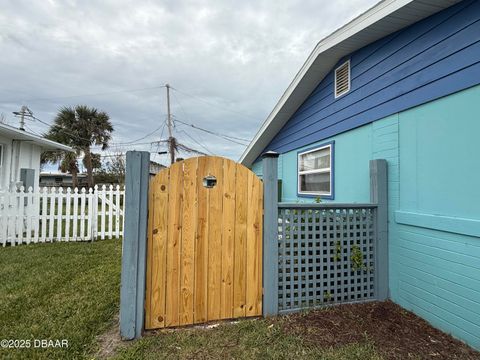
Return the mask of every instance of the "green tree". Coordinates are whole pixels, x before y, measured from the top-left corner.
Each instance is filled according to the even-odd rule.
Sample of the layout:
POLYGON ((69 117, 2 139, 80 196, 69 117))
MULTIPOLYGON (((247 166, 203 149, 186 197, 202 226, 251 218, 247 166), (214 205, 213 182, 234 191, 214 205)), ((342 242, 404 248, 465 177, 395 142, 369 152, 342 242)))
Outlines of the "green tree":
POLYGON ((108 148, 113 128, 107 113, 84 105, 78 105, 74 107, 64 107, 60 109, 54 120, 53 124, 46 135, 47 138, 70 146, 78 153, 83 154, 83 161, 87 171, 87 180, 90 187, 94 186, 93 172, 95 156, 91 151, 91 146, 96 145, 101 146, 102 150, 108 148))
POLYGON ((95 174, 95 183, 101 183, 124 184, 125 174, 125 158, 123 154, 119 153, 111 156, 109 158, 95 174))

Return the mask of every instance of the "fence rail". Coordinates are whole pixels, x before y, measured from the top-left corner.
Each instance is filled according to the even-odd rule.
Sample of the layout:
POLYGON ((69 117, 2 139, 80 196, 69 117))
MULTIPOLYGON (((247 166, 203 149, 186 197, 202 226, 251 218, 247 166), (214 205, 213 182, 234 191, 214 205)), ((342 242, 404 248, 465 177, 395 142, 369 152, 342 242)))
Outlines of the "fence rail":
POLYGON ((376 204, 278 204, 278 312, 283 313, 330 304, 371 300, 375 298, 375 277, 376 204))
POLYGON ((4 246, 42 242, 63 241, 84 241, 109 238, 117 238, 123 235, 123 222, 124 190, 119 186, 103 186, 92 189, 50 188, 43 188, 34 191, 30 187, 26 192, 23 187, 15 191, 0 191, 0 244, 4 246))

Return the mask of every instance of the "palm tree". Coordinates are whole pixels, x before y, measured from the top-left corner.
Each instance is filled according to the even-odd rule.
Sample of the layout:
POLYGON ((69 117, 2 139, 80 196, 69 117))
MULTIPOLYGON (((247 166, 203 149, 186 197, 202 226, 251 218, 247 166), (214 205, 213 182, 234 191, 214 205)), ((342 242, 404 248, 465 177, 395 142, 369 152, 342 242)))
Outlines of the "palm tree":
MULTIPOLYGON (((94 187, 93 172, 93 159, 94 155, 91 151, 91 145, 100 145, 103 151, 108 147, 113 127, 107 113, 84 105, 78 105, 74 107, 65 107, 61 108, 54 120, 54 122, 46 136, 49 139, 71 146, 78 154, 83 153, 84 157, 84 162, 87 172, 87 180, 90 187, 94 187)), ((71 166, 64 167, 70 169, 75 168, 72 162, 71 166)), ((66 160, 66 157, 71 155, 65 154, 65 158, 62 159, 62 162, 66 160)), ((68 165, 68 160, 64 163, 68 165)))
POLYGON ((75 152, 66 152, 50 151, 42 153, 41 162, 42 164, 47 162, 52 163, 59 163, 59 170, 65 173, 67 172, 72 174, 72 184, 74 188, 78 186, 78 175, 77 177, 79 171, 77 157, 78 159, 78 154, 75 152))

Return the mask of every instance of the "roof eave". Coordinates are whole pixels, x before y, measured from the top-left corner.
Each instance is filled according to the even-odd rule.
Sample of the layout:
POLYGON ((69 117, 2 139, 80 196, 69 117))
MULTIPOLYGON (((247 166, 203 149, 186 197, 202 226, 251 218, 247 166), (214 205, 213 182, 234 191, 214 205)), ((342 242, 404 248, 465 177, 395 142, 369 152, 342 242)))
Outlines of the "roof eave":
POLYGON ((328 73, 335 64, 344 57, 369 44, 393 33, 456 3, 462 0, 440 0, 434 1, 422 0, 422 6, 431 6, 424 9, 421 14, 418 12, 408 17, 404 15, 396 17, 401 9, 406 9, 408 5, 418 2, 417 0, 383 0, 319 42, 307 59, 256 134, 242 155, 239 161, 246 166, 251 166, 274 136, 284 125, 308 96, 328 73))

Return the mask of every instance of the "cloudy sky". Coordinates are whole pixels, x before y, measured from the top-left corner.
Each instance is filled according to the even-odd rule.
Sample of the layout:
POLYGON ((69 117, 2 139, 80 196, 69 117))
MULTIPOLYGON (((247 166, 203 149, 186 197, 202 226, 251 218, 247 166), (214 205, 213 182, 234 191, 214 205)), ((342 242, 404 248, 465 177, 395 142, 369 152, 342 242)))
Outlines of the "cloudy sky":
MULTIPOLYGON (((165 137, 166 95, 164 84, 169 83, 173 88, 171 96, 172 111, 176 120, 175 135, 187 146, 210 153, 238 159, 245 147, 240 140, 229 141, 182 124, 191 124, 222 134, 241 139, 251 139, 318 41, 343 24, 375 4, 376 0, 266 0, 262 1, 166 0, 147 1, 109 0, 96 1, 92 0, 0 0, 0 112, 9 124, 17 126, 19 121, 11 114, 25 103, 38 118, 50 124, 60 107, 81 104, 97 107, 110 115, 115 128, 110 153, 134 149, 155 152, 165 150, 164 146, 150 143, 165 137)), ((28 131, 44 133, 49 127, 37 121, 28 121, 28 131)), ((167 162, 166 155, 157 156, 156 161, 167 162)))

